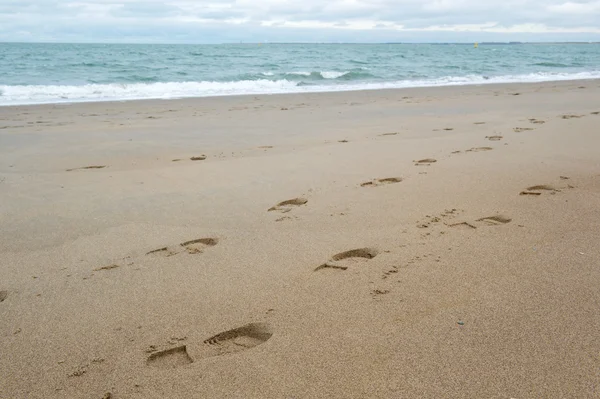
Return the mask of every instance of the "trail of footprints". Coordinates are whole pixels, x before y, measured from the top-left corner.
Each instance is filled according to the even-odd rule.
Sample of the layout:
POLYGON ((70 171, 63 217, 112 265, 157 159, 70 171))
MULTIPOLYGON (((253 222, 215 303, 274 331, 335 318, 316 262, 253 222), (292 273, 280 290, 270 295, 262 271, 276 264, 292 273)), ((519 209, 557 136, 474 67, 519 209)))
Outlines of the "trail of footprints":
MULTIPOLYGON (((149 367, 168 369, 178 368, 206 358, 231 354, 251 349, 268 341, 273 335, 272 327, 267 323, 261 322, 247 324, 240 327, 225 331, 205 339, 201 344, 181 344, 186 338, 172 338, 162 350, 152 344, 146 351, 147 355, 146 362, 149 367)), ((436 226, 444 226, 451 229, 460 229, 473 230, 483 226, 499 226, 508 224, 513 220, 505 215, 497 214, 467 221, 456 219, 464 211, 453 208, 434 216, 429 214, 417 224, 417 228, 427 230, 436 226)), ((348 250, 335 254, 328 260, 315 268, 314 272, 332 271, 338 272, 363 266, 381 253, 377 248, 365 247, 348 250)), ((217 238, 209 237, 186 241, 174 246, 166 246, 147 252, 146 256, 170 257, 185 252, 189 254, 199 254, 219 243, 217 238)), ((308 199, 300 197, 280 202, 268 209, 269 212, 287 213, 308 203, 308 199)), ((550 185, 536 185, 525 188, 520 194, 526 196, 539 196, 543 193, 555 193, 561 191, 550 185)), ((360 187, 374 187, 402 182, 400 177, 379 178, 361 183, 360 187)), ((383 280, 400 272, 398 266, 391 266, 380 275, 383 280)), ((388 289, 377 288, 371 290, 370 294, 374 299, 389 293, 388 289)), ((429 166, 438 160, 431 158, 414 161, 415 166, 429 166)), ((106 271, 118 268, 116 263, 94 269, 97 271, 106 271)), ((473 147, 465 152, 490 151, 492 147, 473 147)), ((408 261, 407 265, 423 260, 427 255, 413 257, 408 261)), ((503 135, 485 136, 490 141, 502 141, 503 135)), ((0 291, 0 303, 8 297, 8 291, 0 291)), ((563 119, 579 118, 581 115, 562 115, 563 119)), ((102 168, 106 166, 91 166, 69 170, 102 168)), ((546 122, 536 119, 529 119, 530 123, 541 124, 546 122)), ((515 132, 533 130, 530 128, 514 128, 515 132)), ((426 237, 432 233, 428 232, 421 236, 426 237)), ((569 178, 561 175, 561 181, 569 178)), ((397 134, 387 132, 384 136, 397 134)), ((433 261, 440 262, 439 256, 433 261)))
MULTIPOLYGON (((108 165, 90 165, 88 166, 78 167, 66 169, 68 172, 80 170, 84 170, 103 169, 108 167, 108 165)), ((558 117, 565 120, 574 119, 578 119, 586 116, 585 115, 577 114, 563 114, 558 117)), ((415 161, 415 165, 429 165, 437 161, 434 159, 425 159, 423 160, 415 161)), ((207 159, 207 155, 201 154, 203 155, 193 156, 188 159, 194 161, 202 161, 207 159)), ((535 129, 529 127, 516 127, 512 130, 518 133, 526 131, 531 131, 535 129)), ((546 123, 546 121, 534 118, 530 118, 527 120, 531 123, 540 125, 546 123)), ((502 136, 494 135, 496 136, 485 136, 491 141, 497 141, 502 139, 502 136)), ((398 134, 398 132, 386 133, 380 134, 377 136, 393 136, 398 134)), ((267 145, 256 147, 260 149, 270 149, 274 146, 267 145)), ((592 115, 600 115, 600 111, 594 111, 589 113, 592 115)), ((479 121, 481 122, 474 122, 475 125, 483 125, 487 122, 479 121)), ((453 131, 454 128, 445 127, 443 131, 453 131)), ((172 162, 178 162, 183 160, 181 157, 176 159, 172 159, 172 162)), ((348 140, 338 140, 342 143, 348 143, 348 140)), ((440 129, 435 129, 433 130, 437 131, 440 129)), ((17 129, 17 126, 12 127, 17 129)))

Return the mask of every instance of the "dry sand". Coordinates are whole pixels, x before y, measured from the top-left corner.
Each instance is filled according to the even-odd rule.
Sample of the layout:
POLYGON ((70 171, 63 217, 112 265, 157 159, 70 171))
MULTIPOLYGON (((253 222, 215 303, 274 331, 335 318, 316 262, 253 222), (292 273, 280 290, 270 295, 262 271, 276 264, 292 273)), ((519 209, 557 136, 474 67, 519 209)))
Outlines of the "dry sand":
POLYGON ((600 81, 290 95, 10 107, 0 108, 0 398, 516 398, 600 398, 600 81))

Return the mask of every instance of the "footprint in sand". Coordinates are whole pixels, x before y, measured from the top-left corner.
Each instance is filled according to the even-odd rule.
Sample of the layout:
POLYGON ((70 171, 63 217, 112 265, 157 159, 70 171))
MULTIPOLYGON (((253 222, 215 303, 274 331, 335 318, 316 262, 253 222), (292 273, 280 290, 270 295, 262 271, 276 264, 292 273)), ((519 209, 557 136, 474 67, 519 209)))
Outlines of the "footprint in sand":
POLYGON ((474 152, 489 151, 493 149, 494 148, 488 147, 476 147, 466 150, 466 152, 474 152))
POLYGON ((216 246, 218 243, 218 238, 203 238, 187 241, 180 244, 180 246, 185 248, 186 251, 190 254, 194 254, 203 253, 206 248, 216 246))
POLYGON ((251 323, 241 327, 222 332, 205 340, 202 347, 198 349, 198 358, 205 358, 235 353, 253 348, 262 344, 269 340, 273 334, 272 330, 269 324, 265 323, 251 323))
POLYGON ((121 266, 118 265, 116 264, 113 264, 109 265, 97 268, 92 271, 97 271, 110 270, 115 269, 121 266))
POLYGON ((564 114, 566 115, 561 115, 560 118, 565 119, 572 119, 577 118, 581 118, 585 115, 568 114, 564 114))
POLYGON ((526 196, 524 195, 536 196, 540 196, 544 191, 549 192, 552 194, 561 191, 550 185, 536 185, 526 188, 526 190, 520 192, 519 195, 526 196))
POLYGON ((515 132, 518 133, 525 131, 530 131, 535 130, 532 128, 517 127, 513 128, 514 133, 515 132))
POLYGON ((191 161, 196 161, 205 160, 207 158, 206 155, 202 155, 198 156, 195 156, 190 158, 191 161))
POLYGON ((600 111, 596 111, 594 112, 589 113, 592 115, 600 115, 600 111))
POLYGON ((186 345, 182 345, 153 353, 148 357, 146 362, 148 366, 160 368, 175 368, 193 363, 192 359, 188 354, 186 345))
POLYGON ((387 133, 381 134, 378 136, 391 136, 399 134, 396 132, 391 132, 393 133, 387 133))
POLYGON ((493 135, 495 136, 486 136, 485 138, 491 141, 499 141, 503 139, 503 136, 497 135, 493 135))
POLYGON ((475 125, 481 125, 486 124, 486 122, 474 122, 475 125))
POLYGON ((373 248, 360 248, 339 253, 335 255, 327 262, 321 265, 314 269, 315 272, 320 270, 327 269, 348 270, 349 264, 362 261, 369 260, 377 256, 379 252, 373 248))
POLYGON ((370 291, 372 292, 370 293, 373 299, 377 299, 379 296, 384 295, 390 293, 390 290, 386 289, 375 289, 370 291))
POLYGON ((469 230, 476 229, 476 225, 475 227, 473 224, 466 222, 458 222, 460 223, 447 224, 447 226, 451 228, 469 230))
POLYGON ((90 169, 102 169, 108 167, 105 165, 93 165, 89 166, 81 167, 76 168, 66 169, 66 171, 85 170, 90 169))
POLYGON ((271 149, 275 147, 267 145, 266 145, 264 146, 260 146, 257 148, 262 149, 271 149))
POLYGON ((146 255, 150 255, 164 257, 169 257, 175 255, 179 253, 176 248, 168 247, 165 247, 157 249, 147 252, 146 255))
MULTIPOLYGON (((494 226, 499 225, 506 224, 512 221, 512 219, 502 215, 497 215, 481 218, 476 220, 476 222, 480 222, 486 225, 494 226)), ((466 222, 458 222, 460 223, 449 224, 445 224, 450 228, 466 230, 473 230, 478 228, 472 223, 466 222)))
POLYGON ((196 239, 188 241, 182 243, 177 246, 168 246, 147 252, 146 255, 150 255, 162 257, 168 257, 176 255, 182 252, 182 248, 190 254, 194 254, 203 253, 206 248, 214 246, 218 244, 218 239, 213 237, 205 238, 196 239))
POLYGON ((0 302, 3 302, 8 296, 8 291, 4 290, 3 290, 1 291, 0 292, 0 302))
POLYGON ((429 158, 425 158, 427 159, 422 159, 417 161, 413 161, 415 162, 415 166, 428 166, 438 161, 435 159, 429 158))
POLYGON ((305 205, 308 201, 307 199, 303 198, 296 198, 284 201, 283 201, 268 209, 269 213, 271 211, 279 211, 283 213, 289 212, 294 208, 292 207, 297 207, 303 205, 305 205))
POLYGON ((394 177, 389 177, 391 178, 376 179, 362 183, 361 182, 361 187, 375 187, 383 185, 398 183, 403 181, 403 179, 402 178, 394 177))
POLYGON ((478 219, 477 218, 477 222, 481 222, 490 225, 494 226, 495 225, 501 225, 506 224, 512 221, 512 219, 502 215, 494 215, 496 216, 491 216, 478 219))
POLYGON ((539 120, 534 118, 530 118, 529 121, 534 124, 543 124, 546 122, 543 120, 539 120))

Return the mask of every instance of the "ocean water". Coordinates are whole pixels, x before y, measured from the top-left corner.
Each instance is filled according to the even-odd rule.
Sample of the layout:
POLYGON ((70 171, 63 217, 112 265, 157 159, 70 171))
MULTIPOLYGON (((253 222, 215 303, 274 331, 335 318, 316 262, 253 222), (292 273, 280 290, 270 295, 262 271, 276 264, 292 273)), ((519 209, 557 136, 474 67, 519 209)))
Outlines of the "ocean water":
POLYGON ((230 95, 332 91, 514 82, 530 82, 600 78, 600 44, 524 44, 504 45, 482 44, 477 48, 471 45, 399 44, 249 44, 205 45, 89 44, 32 44, 0 43, 0 105, 144 99, 162 99, 230 95))

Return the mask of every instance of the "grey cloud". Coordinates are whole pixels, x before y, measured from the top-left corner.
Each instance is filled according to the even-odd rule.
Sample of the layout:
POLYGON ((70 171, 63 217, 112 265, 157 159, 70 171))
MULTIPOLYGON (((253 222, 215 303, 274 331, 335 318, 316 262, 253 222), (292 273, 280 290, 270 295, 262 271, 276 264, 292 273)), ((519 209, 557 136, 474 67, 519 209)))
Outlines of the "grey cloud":
MULTIPOLYGON (((463 38, 467 33, 444 32, 436 34, 422 30, 435 26, 445 26, 493 23, 500 27, 529 24, 537 24, 556 29, 597 28, 600 20, 600 0, 343 0, 289 0, 284 2, 275 0, 79 0, 0 0, 0 41, 23 40, 88 41, 121 40, 138 41, 184 41, 199 37, 204 41, 239 41, 241 37, 273 36, 280 40, 357 41, 380 41, 401 37, 416 41, 443 41, 450 37, 463 38), (287 21, 296 23, 311 21, 332 26, 338 29, 277 27, 278 23, 287 21), (352 31, 352 24, 369 20, 376 29, 368 31, 352 31), (389 29, 389 23, 401 26, 411 31, 394 31, 389 29), (235 25, 226 22, 234 19, 247 22, 235 25), (265 20, 274 24, 270 27, 260 26, 265 20)), ((600 34, 591 32, 586 37, 596 41, 600 34)), ((573 35, 564 33, 565 41, 573 35)), ((507 32, 506 37, 515 37, 507 32)), ((538 34, 540 38, 550 36, 538 34)), ((528 36, 526 31, 520 37, 528 36)))

